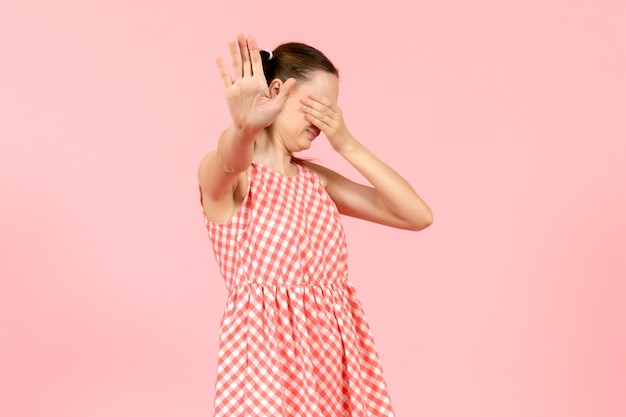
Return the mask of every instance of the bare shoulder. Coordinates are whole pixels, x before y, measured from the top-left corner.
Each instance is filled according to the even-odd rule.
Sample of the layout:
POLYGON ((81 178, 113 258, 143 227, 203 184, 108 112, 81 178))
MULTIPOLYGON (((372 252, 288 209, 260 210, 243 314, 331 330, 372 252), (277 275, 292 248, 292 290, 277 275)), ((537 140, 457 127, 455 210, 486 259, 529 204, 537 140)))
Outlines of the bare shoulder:
POLYGON ((324 186, 324 187, 328 187, 329 183, 333 183, 333 182, 345 177, 342 176, 336 172, 322 165, 317 164, 307 160, 303 162, 303 165, 313 170, 320 178, 324 186))
POLYGON ((201 158, 199 165, 197 175, 200 188, 208 193, 211 187, 211 171, 213 171, 212 165, 216 164, 217 155, 217 151, 210 151, 201 158))
POLYGON ((245 172, 228 174, 224 172, 220 162, 216 151, 212 151, 204 155, 200 162, 197 174, 203 208, 205 213, 210 220, 219 223, 227 221, 236 212, 244 198, 248 180, 245 172))
POLYGON ((214 158, 217 153, 218 152, 214 150, 205 154, 200 161, 198 169, 198 177, 199 181, 203 181, 203 174, 207 169, 210 164, 212 159, 214 159, 214 158))

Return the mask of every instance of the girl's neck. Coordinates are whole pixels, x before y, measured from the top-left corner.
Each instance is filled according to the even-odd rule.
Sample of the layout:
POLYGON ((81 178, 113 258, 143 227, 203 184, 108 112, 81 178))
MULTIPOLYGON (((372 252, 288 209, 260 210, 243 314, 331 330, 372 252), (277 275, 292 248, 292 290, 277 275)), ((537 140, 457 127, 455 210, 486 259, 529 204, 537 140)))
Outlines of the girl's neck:
POLYGON ((256 138, 253 157, 253 160, 260 163, 276 172, 286 175, 293 175, 297 168, 291 162, 291 155, 280 141, 271 137, 266 130, 262 130, 256 138))

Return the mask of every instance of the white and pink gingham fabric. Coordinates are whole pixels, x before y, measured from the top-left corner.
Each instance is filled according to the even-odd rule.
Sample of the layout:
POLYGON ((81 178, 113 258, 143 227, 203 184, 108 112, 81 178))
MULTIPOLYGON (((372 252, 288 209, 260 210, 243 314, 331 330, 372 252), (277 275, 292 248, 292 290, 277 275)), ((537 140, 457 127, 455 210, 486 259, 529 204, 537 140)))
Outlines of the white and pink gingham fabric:
POLYGON ((220 269, 228 289, 228 299, 222 320, 215 400, 215 417, 337 417, 341 416, 364 417, 394 416, 376 349, 361 304, 347 275, 347 249, 338 211, 316 173, 308 167, 298 165, 298 174, 289 178, 255 162, 247 171, 249 186, 243 204, 233 218, 226 223, 216 224, 205 218, 206 225, 220 269))

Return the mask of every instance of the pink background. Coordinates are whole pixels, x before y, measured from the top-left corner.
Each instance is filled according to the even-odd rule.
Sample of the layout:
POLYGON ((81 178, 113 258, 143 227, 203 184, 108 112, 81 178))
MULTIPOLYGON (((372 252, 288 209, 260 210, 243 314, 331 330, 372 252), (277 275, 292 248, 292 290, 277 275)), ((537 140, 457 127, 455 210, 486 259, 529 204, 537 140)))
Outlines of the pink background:
MULTIPOLYGON (((626 30, 626 4, 621 0, 460 1, 308 2, 114 0, 68 1, 2 0, 0 7, 0 415, 14 417, 206 416, 211 415, 219 323, 226 295, 202 222, 195 175, 199 158, 216 145, 216 137, 230 121, 213 55, 227 55, 227 41, 240 30, 255 34, 261 46, 270 48, 289 40, 305 41, 323 50, 341 70, 340 104, 352 133, 410 180, 435 212, 435 224, 416 234, 347 219, 352 277, 370 320, 398 417, 626 416, 626 30)), ((356 173, 321 141, 307 154, 356 179, 356 173)))

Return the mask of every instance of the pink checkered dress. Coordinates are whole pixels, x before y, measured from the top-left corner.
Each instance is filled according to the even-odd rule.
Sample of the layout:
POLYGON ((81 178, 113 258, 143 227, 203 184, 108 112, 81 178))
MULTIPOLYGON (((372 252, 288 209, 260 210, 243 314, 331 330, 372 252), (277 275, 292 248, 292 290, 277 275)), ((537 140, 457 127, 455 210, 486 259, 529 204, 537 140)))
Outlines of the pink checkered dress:
POLYGON ((222 320, 215 400, 215 417, 337 417, 341 416, 364 417, 393 416, 388 392, 370 330, 361 305, 347 275, 347 249, 338 211, 316 173, 308 167, 298 165, 297 175, 288 177, 271 170, 259 163, 253 163, 247 171, 249 186, 243 204, 235 215, 226 223, 216 224, 205 218, 206 225, 221 272, 226 282, 228 297, 222 320))

